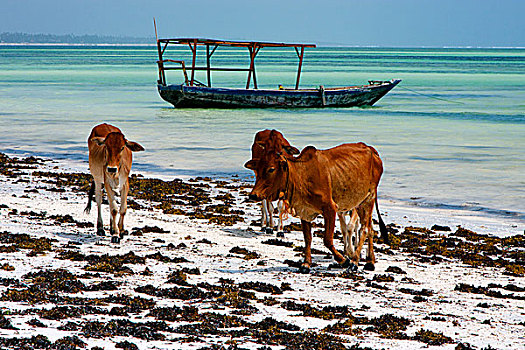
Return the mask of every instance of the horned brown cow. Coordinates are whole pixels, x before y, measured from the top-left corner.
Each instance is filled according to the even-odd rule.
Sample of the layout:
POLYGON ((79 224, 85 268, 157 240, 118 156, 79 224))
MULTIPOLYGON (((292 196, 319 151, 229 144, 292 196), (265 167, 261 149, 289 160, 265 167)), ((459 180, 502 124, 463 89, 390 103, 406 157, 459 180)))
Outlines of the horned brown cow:
POLYGON ((132 152, 145 150, 141 145, 135 142, 126 140, 120 129, 106 123, 95 126, 92 130, 88 138, 89 160, 89 166, 93 179, 90 190, 86 212, 90 212, 93 192, 95 193, 95 197, 98 209, 97 230, 97 235, 104 235, 103 221, 101 213, 102 195, 102 186, 104 186, 107 194, 110 207, 110 231, 112 243, 119 243, 121 237, 124 233, 124 218, 127 208, 127 197, 129 189, 129 175, 132 164, 132 152), (120 210, 117 210, 117 204, 115 194, 120 193, 121 199, 120 210), (119 212, 120 216, 117 226, 116 217, 119 212))
POLYGON ((332 253, 336 261, 346 268, 357 269, 361 250, 366 239, 368 239, 368 254, 365 269, 373 270, 375 262, 373 247, 372 213, 375 204, 378 213, 381 233, 384 241, 388 242, 388 233, 377 208, 377 188, 383 171, 382 162, 376 150, 362 143, 345 144, 326 150, 318 150, 312 146, 307 146, 296 158, 288 153, 281 134, 276 131, 272 131, 268 140, 261 146, 265 152, 258 162, 251 164, 256 175, 256 183, 250 195, 252 199, 266 198, 269 200, 284 199, 301 222, 305 241, 305 259, 299 271, 308 273, 311 263, 311 221, 321 213, 325 220, 324 244, 332 253), (350 257, 345 257, 334 248, 333 239, 336 213, 348 212, 356 208, 360 223, 360 234, 356 249, 350 257))
MULTIPOLYGON (((266 129, 256 133, 251 149, 251 153, 252 159, 246 163, 245 167, 254 167, 257 161, 263 156, 264 152, 262 146, 269 138, 272 130, 266 129)), ((267 200, 266 198, 262 198, 261 205, 261 229, 267 233, 273 233, 273 208, 272 201, 267 200)), ((278 203, 279 218, 278 229, 278 236, 282 236, 283 227, 284 203, 279 198, 278 203)), ((290 154, 299 154, 299 150, 293 146, 291 146, 287 140, 286 141, 283 136, 283 145, 290 154)), ((281 137, 280 132, 276 131, 281 137)))

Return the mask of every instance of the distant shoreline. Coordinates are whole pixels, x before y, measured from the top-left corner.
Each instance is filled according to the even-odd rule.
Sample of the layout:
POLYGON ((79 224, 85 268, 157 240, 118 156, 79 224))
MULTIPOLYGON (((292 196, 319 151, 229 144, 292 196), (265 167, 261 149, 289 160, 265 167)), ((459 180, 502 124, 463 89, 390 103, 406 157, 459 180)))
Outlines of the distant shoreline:
MULTIPOLYGON (((352 48, 375 49, 435 49, 452 50, 456 49, 467 50, 479 50, 483 49, 502 50, 525 50, 525 47, 485 47, 463 46, 443 46, 445 47, 423 46, 392 47, 384 46, 364 46, 354 45, 356 46, 348 45, 349 46, 341 45, 325 45, 319 44, 316 48, 352 48)), ((154 42, 150 43, 54 43, 44 42, 40 43, 32 42, 22 42, 18 43, 12 42, 0 42, 0 46, 77 46, 81 47, 90 46, 124 46, 133 47, 140 46, 147 47, 151 46, 155 47, 156 45, 154 42)))
POLYGON ((8 43, 0 42, 0 46, 131 46, 156 46, 156 43, 135 43, 137 44, 131 43, 32 43, 8 43))

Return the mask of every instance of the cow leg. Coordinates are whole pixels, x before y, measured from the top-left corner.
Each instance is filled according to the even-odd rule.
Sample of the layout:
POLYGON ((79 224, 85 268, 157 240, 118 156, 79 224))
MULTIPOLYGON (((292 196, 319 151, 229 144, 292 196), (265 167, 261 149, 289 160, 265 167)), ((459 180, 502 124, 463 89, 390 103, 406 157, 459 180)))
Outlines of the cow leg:
POLYGON ((273 205, 271 201, 270 200, 266 200, 267 206, 267 224, 266 233, 269 234, 273 234, 273 205))
POLYGON ((126 181, 121 190, 121 199, 120 212, 120 216, 119 220, 118 227, 120 234, 121 237, 128 233, 127 232, 124 228, 124 220, 127 209, 127 197, 129 189, 129 181, 130 180, 126 181))
POLYGON ((350 249, 353 249, 351 241, 351 237, 349 233, 348 227, 346 223, 345 212, 338 212, 337 215, 339 219, 342 234, 343 238, 344 248, 344 254, 347 256, 351 256, 352 252, 350 252, 350 249))
POLYGON ((374 271, 376 262, 375 255, 373 247, 373 241, 375 233, 372 226, 372 215, 375 201, 376 201, 375 195, 374 197, 367 206, 367 217, 365 223, 367 227, 368 239, 368 248, 367 252, 366 263, 364 267, 365 270, 374 271))
POLYGON ((364 267, 365 270, 374 271, 375 269, 375 263, 376 261, 374 252, 373 247, 373 242, 374 232, 371 228, 368 231, 368 247, 366 261, 367 261, 364 267))
POLYGON ((284 237, 283 219, 284 213, 284 201, 282 200, 278 200, 277 204, 278 212, 279 212, 278 217, 277 236, 280 237, 284 237))
POLYGON ((262 212, 261 219, 261 231, 267 233, 272 233, 271 226, 269 228, 269 219, 271 214, 269 213, 269 209, 268 200, 264 199, 263 199, 261 203, 261 214, 262 212))
POLYGON ((265 231, 266 223, 266 213, 265 200, 263 199, 260 203, 261 215, 260 224, 261 228, 261 232, 263 232, 265 231))
POLYGON ((350 221, 348 223, 350 254, 347 255, 351 257, 355 250, 354 244, 358 243, 357 242, 358 229, 359 223, 358 224, 359 218, 359 217, 356 210, 355 209, 351 211, 350 221))
POLYGON ((364 268, 366 270, 375 270, 375 256, 373 250, 373 237, 372 222, 373 198, 372 200, 368 200, 360 205, 357 209, 361 225, 360 231, 360 235, 354 256, 353 263, 357 266, 360 259, 361 251, 366 239, 370 240, 369 241, 368 251, 367 258, 367 262, 364 268))
POLYGON ((335 220, 336 214, 335 205, 331 205, 326 207, 323 211, 324 222, 325 226, 324 240, 324 244, 332 253, 335 259, 338 263, 343 265, 349 261, 335 249, 333 242, 333 238, 335 227, 335 220))
POLYGON ((312 240, 311 227, 312 227, 311 223, 304 220, 301 220, 301 225, 304 237, 305 244, 304 251, 304 261, 299 270, 300 273, 309 273, 311 264, 311 244, 312 240))
POLYGON ((110 233, 112 237, 111 242, 114 243, 119 243, 120 239, 119 233, 119 229, 117 225, 117 216, 118 212, 116 198, 116 194, 107 182, 105 185, 107 195, 110 208, 110 233))
POLYGON ((102 202, 102 195, 103 197, 102 188, 102 183, 100 182, 95 182, 95 198, 97 206, 98 217, 97 218, 97 235, 104 236, 105 234, 103 226, 102 212, 101 208, 102 202))

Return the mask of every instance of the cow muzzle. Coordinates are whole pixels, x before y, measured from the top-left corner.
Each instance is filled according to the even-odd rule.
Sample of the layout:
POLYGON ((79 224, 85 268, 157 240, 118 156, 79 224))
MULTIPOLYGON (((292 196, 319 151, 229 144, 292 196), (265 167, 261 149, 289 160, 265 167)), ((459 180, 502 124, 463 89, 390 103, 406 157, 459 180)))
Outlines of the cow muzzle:
POLYGON ((109 167, 108 165, 107 170, 107 172, 111 174, 116 174, 118 170, 118 167, 109 167))

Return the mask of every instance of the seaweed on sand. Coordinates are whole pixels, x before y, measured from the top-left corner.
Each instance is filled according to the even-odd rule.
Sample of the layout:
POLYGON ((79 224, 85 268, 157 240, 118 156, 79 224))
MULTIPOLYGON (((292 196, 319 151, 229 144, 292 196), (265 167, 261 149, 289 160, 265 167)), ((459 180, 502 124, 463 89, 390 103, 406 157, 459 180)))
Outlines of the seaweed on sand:
POLYGON ((21 249, 31 249, 35 253, 43 253, 52 250, 52 243, 58 241, 55 239, 45 238, 36 238, 31 236, 27 234, 16 234, 5 231, 0 233, 0 243, 5 244, 11 244, 8 246, 1 246, 3 252, 12 252, 17 251, 21 249))
POLYGON ((503 238, 485 234, 481 234, 459 227, 447 236, 439 235, 433 231, 425 228, 411 227, 406 227, 404 232, 396 235, 392 234, 392 249, 400 249, 420 258, 424 262, 437 263, 443 260, 443 258, 456 259, 472 267, 497 267, 504 268, 508 274, 516 276, 525 276, 525 253, 522 249, 525 245, 525 235, 519 235, 503 238))
POLYGON ((288 332, 273 328, 270 330, 252 330, 254 338, 265 344, 279 345, 284 346, 286 350, 297 349, 305 350, 314 349, 324 349, 345 350, 347 349, 344 344, 346 341, 339 337, 331 334, 314 332, 313 331, 297 332, 288 332))
POLYGON ((425 343, 429 345, 435 346, 442 345, 446 343, 451 343, 454 341, 449 337, 442 334, 444 333, 439 332, 437 333, 429 330, 419 329, 421 330, 417 331, 413 339, 425 343))
POLYGON ((50 340, 44 335, 37 335, 29 338, 8 338, 0 337, 0 344, 1 348, 6 349, 26 350, 41 349, 49 349, 52 344, 50 340))
POLYGON ((151 309, 149 313, 146 316, 154 317, 158 320, 168 321, 175 322, 179 322, 183 321, 192 322, 198 319, 198 315, 199 313, 197 308, 192 306, 185 306, 181 308, 174 306, 170 307, 159 307, 151 309))
POLYGON ((256 259, 260 258, 260 255, 256 252, 250 251, 245 248, 243 248, 236 246, 229 250, 230 253, 244 255, 243 259, 245 260, 249 260, 256 259))
POLYGON ((87 261, 88 263, 84 270, 91 271, 113 273, 118 275, 127 274, 135 274, 129 267, 124 266, 124 264, 145 264, 145 257, 137 256, 132 250, 128 253, 120 255, 108 255, 110 254, 98 255, 94 254, 86 255, 74 250, 66 250, 59 252, 57 259, 79 261, 87 261))
POLYGON ((238 285, 234 284, 233 281, 225 279, 219 279, 220 285, 212 285, 208 283, 199 283, 198 286, 215 294, 215 297, 212 303, 226 306, 235 309, 233 313, 247 315, 257 312, 257 308, 250 304, 250 300, 257 300, 255 293, 241 289, 238 285))
POLYGON ((360 329, 352 329, 353 324, 353 320, 352 319, 348 319, 346 320, 337 322, 337 323, 330 325, 326 326, 323 330, 323 332, 331 333, 334 334, 353 335, 360 332, 360 329))
POLYGON ((130 336, 146 340, 163 340, 167 337, 163 334, 159 332, 164 331, 170 331, 170 329, 164 321, 150 322, 140 323, 142 322, 133 322, 126 319, 114 319, 105 322, 95 321, 87 321, 82 326, 82 335, 86 337, 101 338, 119 336, 130 336))
POLYGON ((107 314, 107 310, 96 307, 90 306, 75 307, 73 306, 56 306, 50 309, 42 309, 38 311, 39 316, 45 319, 54 320, 61 320, 72 317, 75 318, 88 314, 107 314))
POLYGON ((207 312, 199 314, 194 323, 189 324, 176 327, 174 330, 177 333, 196 336, 201 336, 205 334, 210 335, 224 335, 230 333, 224 329, 227 329, 245 327, 248 323, 241 318, 236 316, 207 312))
POLYGON ((320 309, 314 306, 304 303, 297 303, 291 300, 281 302, 281 307, 287 310, 292 311, 301 311, 303 316, 320 318, 326 320, 345 318, 349 317, 351 314, 351 309, 346 306, 326 306, 320 309))
POLYGON ((52 293, 57 292, 77 293, 86 289, 84 283, 79 280, 77 276, 65 269, 57 269, 55 270, 43 270, 35 272, 29 272, 22 277, 34 286, 52 293))
POLYGON ((250 289, 258 291, 258 292, 276 294, 283 294, 283 292, 280 287, 270 284, 262 282, 244 282, 239 284, 239 288, 246 289, 250 289))
POLYGON ((157 288, 151 285, 136 287, 135 290, 137 292, 142 293, 153 296, 165 298, 185 300, 200 299, 209 299, 215 297, 216 293, 207 292, 203 291, 199 288, 194 286, 186 287, 157 288))
POLYGON ((115 348, 126 350, 139 350, 139 347, 135 344, 128 341, 123 341, 115 344, 115 348))
POLYGON ((365 330, 374 332, 379 333, 382 337, 386 338, 395 339, 408 339, 408 336, 402 331, 406 330, 408 325, 409 325, 413 322, 407 318, 393 315, 391 314, 385 314, 378 317, 373 318, 361 317, 353 317, 353 324, 366 325, 368 324, 372 326, 365 329, 365 330))
POLYGON ((9 319, 7 319, 4 315, 0 314, 0 329, 8 329, 15 330, 19 328, 14 327, 9 319))
MULTIPOLYGON (((456 285, 455 290, 462 292, 478 294, 482 294, 491 297, 504 299, 508 299, 525 300, 525 295, 508 294, 504 294, 499 291, 495 290, 491 290, 491 288, 498 288, 502 286, 492 284, 486 287, 478 286, 478 287, 464 283, 459 283, 461 284, 456 285)), ((520 291, 522 290, 517 290, 520 291)))
POLYGON ((171 283, 176 284, 183 286, 188 286, 186 273, 180 270, 176 270, 169 274, 167 283, 171 283))
POLYGON ((262 242, 261 243, 263 244, 280 246, 289 247, 293 247, 293 243, 288 241, 286 241, 279 239, 269 239, 262 242))

